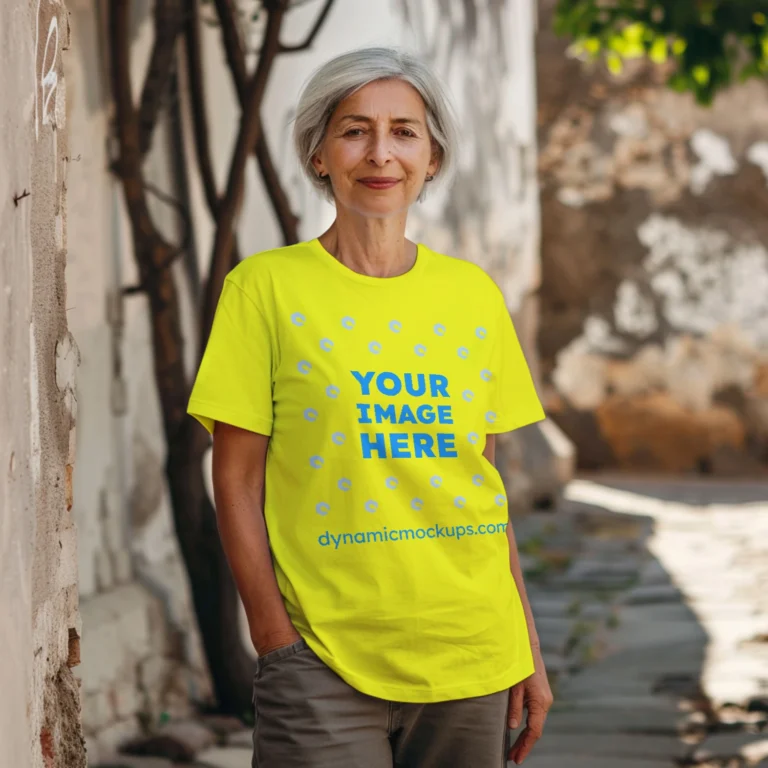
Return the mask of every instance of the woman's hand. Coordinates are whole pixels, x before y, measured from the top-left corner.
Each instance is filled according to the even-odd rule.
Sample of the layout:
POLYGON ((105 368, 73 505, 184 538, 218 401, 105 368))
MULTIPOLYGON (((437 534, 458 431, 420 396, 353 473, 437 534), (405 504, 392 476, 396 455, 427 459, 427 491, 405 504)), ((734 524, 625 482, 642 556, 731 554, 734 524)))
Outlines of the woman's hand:
POLYGON ((301 639, 301 635, 291 625, 279 631, 275 631, 265 634, 251 631, 251 638, 258 655, 262 657, 271 652, 290 645, 301 639))
POLYGON ((527 719, 526 726, 516 740, 507 757, 516 764, 522 763, 542 734, 547 714, 553 702, 553 698, 540 649, 534 646, 533 651, 535 670, 533 674, 510 689, 509 727, 516 730, 522 721, 523 708, 527 709, 527 719))

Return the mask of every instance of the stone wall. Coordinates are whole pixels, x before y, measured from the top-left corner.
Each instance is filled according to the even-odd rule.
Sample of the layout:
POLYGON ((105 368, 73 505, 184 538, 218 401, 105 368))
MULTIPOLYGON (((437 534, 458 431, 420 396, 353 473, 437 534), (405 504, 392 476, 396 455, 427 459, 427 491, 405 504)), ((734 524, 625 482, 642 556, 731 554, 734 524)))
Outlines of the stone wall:
POLYGON ((554 418, 576 443, 581 467, 726 474, 761 473, 768 467, 768 255, 768 86, 758 81, 732 87, 707 108, 696 106, 691 96, 672 93, 662 85, 666 73, 643 63, 632 64, 618 77, 608 76, 602 66, 586 65, 566 55, 566 44, 551 32, 552 0, 541 3, 537 53, 541 197, 543 227, 540 350, 548 404, 554 418))
POLYGON ((70 168, 65 120, 65 93, 62 64, 69 46, 67 11, 59 0, 5 3, 0 10, 0 56, 3 72, 3 97, 0 103, 0 228, 3 234, 0 244, 0 359, 0 604, 3 608, 0 627, 3 662, 0 666, 0 746, 3 764, 17 768, 84 768, 85 756, 80 723, 79 687, 71 669, 79 663, 80 618, 78 612, 76 531, 71 513, 76 405, 74 378, 79 352, 67 328, 64 268, 66 257, 66 186, 70 168))

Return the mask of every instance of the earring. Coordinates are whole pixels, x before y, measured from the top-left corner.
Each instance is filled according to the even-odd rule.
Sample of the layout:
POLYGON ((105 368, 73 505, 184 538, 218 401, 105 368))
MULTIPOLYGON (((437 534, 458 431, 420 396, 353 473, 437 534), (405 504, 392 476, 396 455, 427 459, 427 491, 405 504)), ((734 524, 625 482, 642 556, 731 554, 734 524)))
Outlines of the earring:
POLYGON ((427 175, 426 178, 426 182, 430 182, 434 179, 434 175, 427 175))
POLYGON ((318 174, 318 178, 320 179, 322 179, 326 178, 326 174, 325 174, 321 172, 318 174))

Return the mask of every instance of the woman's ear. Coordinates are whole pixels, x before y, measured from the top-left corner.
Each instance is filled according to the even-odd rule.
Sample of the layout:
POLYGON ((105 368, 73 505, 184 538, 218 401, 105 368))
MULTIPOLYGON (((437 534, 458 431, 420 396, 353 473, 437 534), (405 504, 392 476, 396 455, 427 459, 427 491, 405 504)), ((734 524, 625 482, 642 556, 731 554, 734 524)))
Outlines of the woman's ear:
POLYGON ((439 145, 433 139, 431 143, 432 148, 432 152, 429 165, 428 166, 428 175, 435 176, 440 169, 442 158, 442 151, 439 145))
POLYGON ((327 175, 327 172, 322 161, 318 155, 314 155, 311 161, 316 173, 319 177, 323 177, 327 175))

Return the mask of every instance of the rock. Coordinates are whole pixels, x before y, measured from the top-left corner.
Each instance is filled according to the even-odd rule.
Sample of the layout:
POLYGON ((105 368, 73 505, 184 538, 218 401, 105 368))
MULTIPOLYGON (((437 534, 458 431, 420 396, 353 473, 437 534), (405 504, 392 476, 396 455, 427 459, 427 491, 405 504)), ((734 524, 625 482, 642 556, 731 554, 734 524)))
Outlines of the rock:
POLYGON ((252 749, 222 748, 217 747, 205 751, 198 756, 198 763, 207 768, 247 768, 251 765, 252 755, 252 749))
POLYGON ((574 408, 566 408, 561 411, 550 416, 577 447, 578 468, 586 470, 601 470, 617 466, 617 461, 611 446, 602 434, 594 412, 590 410, 578 410, 574 408))
POLYGON ((88 763, 93 768, 174 768, 175 763, 167 759, 155 757, 143 757, 127 755, 116 755, 114 756, 106 757, 96 764, 88 763))
POLYGON ((233 716, 215 715, 205 715, 198 718, 201 723, 220 737, 228 736, 243 731, 244 725, 243 721, 238 718, 233 716))
POLYGON ((659 470, 669 472, 706 471, 711 465, 714 454, 721 446, 744 452, 746 427, 734 411, 724 406, 713 405, 702 411, 687 410, 668 393, 652 393, 644 395, 626 398, 615 396, 609 397, 598 406, 595 413, 602 434, 611 447, 621 467, 625 469, 659 470))
POLYGON ((236 747, 244 749, 253 749, 253 729, 244 729, 230 734, 227 739, 227 746, 232 747, 236 747))
POLYGON ((162 757, 179 762, 190 761, 194 759, 197 754, 213 746, 217 740, 213 731, 202 724, 191 720, 170 722, 164 725, 154 734, 134 740, 125 745, 121 751, 126 754, 162 757))
POLYGON ((541 509, 549 509, 554 508, 563 488, 574 476, 576 460, 574 446, 553 420, 547 420, 524 427, 514 433, 521 443, 521 466, 531 482, 530 493, 534 507, 541 509))
POLYGON ((96 750, 100 756, 107 754, 112 754, 122 751, 122 746, 137 738, 137 735, 141 733, 141 727, 137 718, 132 716, 124 720, 115 722, 105 728, 101 729, 95 734, 96 746, 96 750))
POLYGON ((129 756, 141 756, 162 757, 174 762, 188 763, 195 759, 196 753, 186 744, 170 736, 156 734, 132 740, 122 746, 122 752, 129 756))

